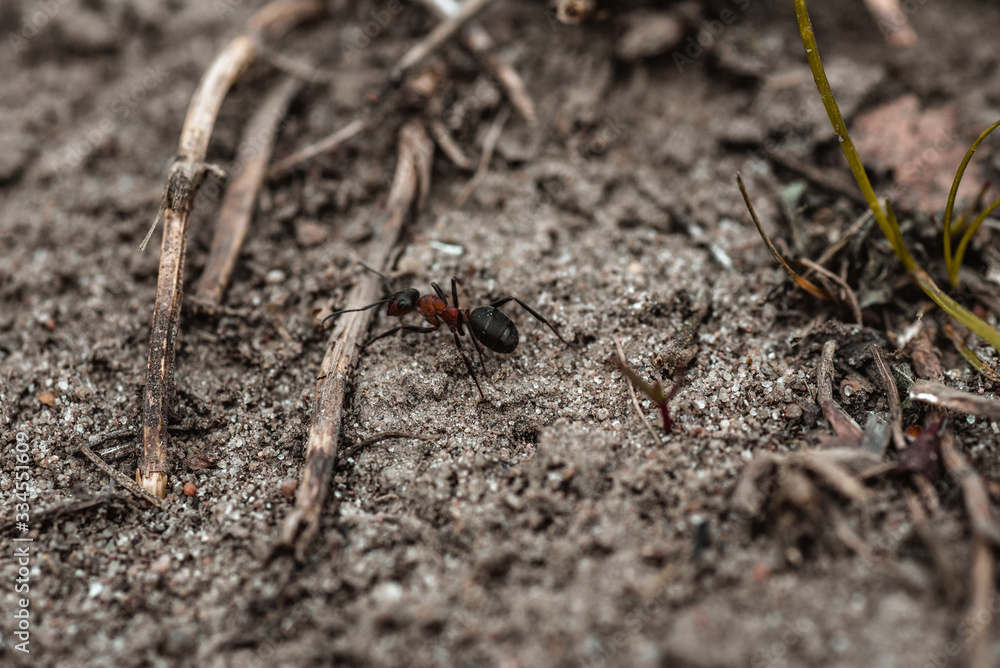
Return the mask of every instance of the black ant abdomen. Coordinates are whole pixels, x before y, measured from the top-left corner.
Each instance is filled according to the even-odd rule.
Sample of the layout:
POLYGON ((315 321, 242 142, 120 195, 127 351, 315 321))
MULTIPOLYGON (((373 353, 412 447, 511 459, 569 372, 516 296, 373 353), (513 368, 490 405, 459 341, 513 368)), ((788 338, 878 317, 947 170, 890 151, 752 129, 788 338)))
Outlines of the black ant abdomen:
POLYGON ((519 335, 515 325, 505 313, 491 306, 483 306, 473 310, 469 318, 469 327, 475 337, 486 347, 495 352, 502 354, 510 354, 515 350, 519 342, 519 335))

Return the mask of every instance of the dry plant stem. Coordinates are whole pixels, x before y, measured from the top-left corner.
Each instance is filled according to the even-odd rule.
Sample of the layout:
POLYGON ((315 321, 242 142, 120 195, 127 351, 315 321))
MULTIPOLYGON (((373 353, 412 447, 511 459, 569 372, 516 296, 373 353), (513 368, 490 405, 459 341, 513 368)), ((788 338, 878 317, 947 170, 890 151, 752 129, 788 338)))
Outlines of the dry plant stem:
POLYGON ((836 341, 830 340, 824 344, 817 377, 819 402, 825 416, 838 436, 859 441, 863 438, 864 432, 851 417, 837 404, 832 395, 833 369, 834 365, 833 358, 836 348, 836 341))
MULTIPOLYGON (((983 480, 958 451, 955 445, 954 431, 949 423, 942 431, 941 444, 942 461, 951 475, 962 487, 965 505, 970 518, 973 531, 977 536, 987 539, 995 545, 1000 546, 1000 529, 991 514, 989 496, 983 480)), ((939 418, 944 413, 938 413, 939 418)))
POLYGON ((390 75, 390 83, 398 84, 406 73, 425 58, 448 39, 492 0, 466 0, 461 6, 458 12, 438 24, 435 29, 422 40, 411 48, 400 60, 390 75))
POLYGON ((171 167, 163 198, 164 229, 149 347, 143 406, 143 453, 136 476, 142 487, 156 497, 164 498, 167 488, 167 405, 172 392, 175 345, 183 294, 183 272, 190 210, 207 169, 204 160, 216 117, 227 92, 256 56, 258 40, 265 34, 278 33, 300 21, 324 12, 324 3, 310 0, 279 0, 265 6, 251 17, 246 33, 234 38, 216 58, 203 77, 190 103, 179 143, 178 154, 171 167))
MULTIPOLYGON (((280 545, 294 550, 299 559, 303 558, 319 527, 319 519, 338 445, 344 399, 360 349, 373 314, 372 310, 346 313, 336 322, 331 338, 331 342, 322 364, 314 394, 313 416, 308 438, 305 464, 294 509, 284 522, 280 545)), ((411 122, 400 130, 399 155, 392 186, 368 259, 369 265, 386 271, 392 249, 398 240, 408 213, 417 197, 420 176, 429 172, 429 164, 433 155, 433 146, 421 125, 411 122)), ((382 286, 376 278, 366 275, 355 287, 347 303, 372 303, 381 294, 382 286)))
POLYGON ((825 171, 802 161, 780 150, 772 150, 766 154, 769 159, 785 168, 797 173, 829 192, 846 197, 850 200, 860 204, 866 204, 865 199, 850 184, 837 176, 831 175, 825 171))
POLYGON ((993 665, 988 659, 989 622, 982 623, 983 619, 992 621, 994 616, 989 608, 995 575, 995 563, 994 548, 1000 544, 1000 532, 990 512, 989 497, 983 481, 956 449, 953 429, 947 424, 941 439, 941 454, 946 468, 952 476, 962 487, 966 508, 969 514, 974 534, 974 560, 972 572, 971 595, 966 621, 974 633, 969 639, 968 665, 974 668, 984 668, 993 665))
MULTIPOLYGON (((49 522, 63 516, 70 515, 102 505, 118 497, 118 493, 104 493, 85 499, 65 503, 39 511, 32 509, 31 516, 32 523, 37 525, 49 522)), ((8 519, 0 521, 0 534, 17 526, 18 521, 15 515, 8 519)))
POLYGON ((917 41, 917 34, 908 21, 908 17, 901 7, 899 0, 865 0, 865 4, 875 20, 887 44, 899 48, 913 46, 917 41))
POLYGON ((132 494, 148 502, 156 507, 161 507, 161 503, 160 498, 153 495, 137 483, 113 468, 104 461, 86 445, 79 446, 79 452, 89 459, 105 473, 132 494))
POLYGON ((1000 401, 990 399, 952 388, 940 383, 922 380, 917 380, 910 389, 909 398, 938 407, 950 409, 958 412, 987 418, 991 420, 1000 420, 1000 401))
POLYGON ((431 121, 431 133, 438 145, 449 159, 458 167, 466 171, 473 171, 474 167, 455 140, 443 122, 438 119, 431 121))
POLYGON ((508 107, 504 107, 496 116, 484 140, 483 152, 476 172, 456 198, 455 207, 460 209, 472 193, 485 177, 496 145, 502 132, 503 128, 510 116, 510 111, 508 107))
MULTIPOLYGON (((460 37, 465 45, 480 61, 483 66, 500 84, 504 89, 508 98, 524 120, 530 124, 534 124, 536 117, 534 106, 519 75, 510 67, 503 63, 492 53, 495 47, 494 41, 485 29, 475 22, 470 22, 461 32, 460 37)), ((440 19, 450 18, 458 14, 460 7, 455 0, 420 0, 422 4, 440 19)))
POLYGON ((956 604, 961 600, 962 592, 962 585, 957 571, 940 535, 928 520, 916 494, 912 490, 904 489, 904 493, 907 505, 914 523, 914 532, 927 547, 939 575, 942 588, 949 602, 956 604))
MULTIPOLYGON (((657 435, 652 426, 646 418, 642 411, 633 385, 630 378, 626 375, 626 379, 632 404, 638 416, 641 423, 653 439, 654 442, 659 442, 657 435)), ((623 349, 619 340, 615 339, 616 348, 619 358, 624 361, 626 358, 623 349)))
POLYGON ((902 425, 902 411, 897 387, 893 376, 889 368, 883 351, 880 346, 872 346, 872 353, 875 364, 883 389, 886 393, 889 410, 889 418, 893 441, 897 451, 902 451, 906 446, 902 425))
POLYGON ((276 162, 269 168, 265 177, 270 181, 281 177, 302 163, 320 154, 331 152, 344 143, 369 127, 369 121, 364 119, 355 119, 349 124, 325 138, 315 143, 311 144, 276 162))
POLYGON ((741 175, 737 174, 737 183, 751 217, 766 247, 774 258, 799 287, 820 299, 829 300, 830 298, 826 291, 795 272, 780 254, 767 235, 753 207, 741 175))
POLYGON ((292 100, 302 86, 298 81, 289 79, 278 85, 264 101, 249 122, 243 134, 241 145, 254 146, 255 152, 227 186, 205 270, 196 286, 193 300, 198 307, 211 314, 215 313, 221 303, 252 217, 267 163, 270 158, 276 134, 278 121, 283 118, 292 100))
POLYGON ((847 302, 858 325, 863 325, 862 313, 855 293, 845 280, 838 275, 819 265, 806 258, 798 260, 806 267, 826 277, 841 287, 844 291, 847 302))
POLYGON ((974 544, 974 558, 972 576, 972 594, 966 619, 970 628, 974 629, 974 633, 969 639, 970 647, 967 655, 969 668, 990 668, 995 665, 990 659, 988 648, 991 635, 990 628, 994 616, 991 599, 996 572, 995 556, 993 546, 982 537, 976 537, 974 544), (989 620, 985 625, 983 619, 989 620))

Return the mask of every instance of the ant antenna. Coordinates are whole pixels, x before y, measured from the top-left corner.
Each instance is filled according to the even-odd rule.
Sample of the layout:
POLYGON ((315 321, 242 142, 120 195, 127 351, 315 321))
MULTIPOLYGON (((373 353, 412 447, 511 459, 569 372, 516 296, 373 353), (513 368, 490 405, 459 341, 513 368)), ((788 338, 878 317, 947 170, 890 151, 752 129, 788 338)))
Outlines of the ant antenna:
POLYGON ((392 294, 393 292, 389 281, 387 277, 382 273, 374 269, 363 262, 359 261, 359 264, 365 269, 377 275, 382 278, 388 294, 392 294))
MULTIPOLYGON (((375 302, 364 307, 353 309, 347 309, 334 312, 322 320, 320 327, 324 327, 326 322, 335 316, 348 312, 364 311, 379 305, 387 303, 392 300, 391 297, 386 299, 375 302)), ((383 280, 387 293, 391 295, 394 294, 388 279, 385 275, 359 260, 358 263, 365 269, 379 276, 383 280)))
POLYGON ((392 298, 387 298, 360 308, 340 310, 332 313, 321 321, 321 327, 325 326, 326 321, 334 317, 343 313, 350 312, 364 311, 372 308, 376 306, 390 302, 392 298))

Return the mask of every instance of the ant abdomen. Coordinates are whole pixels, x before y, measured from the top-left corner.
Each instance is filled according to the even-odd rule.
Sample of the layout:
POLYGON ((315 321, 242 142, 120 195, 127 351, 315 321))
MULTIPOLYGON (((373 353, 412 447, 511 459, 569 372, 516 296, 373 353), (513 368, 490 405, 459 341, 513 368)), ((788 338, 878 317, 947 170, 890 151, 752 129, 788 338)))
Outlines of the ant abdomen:
POLYGON ((491 306, 483 306, 473 310, 469 318, 469 327, 476 339, 492 351, 502 354, 510 354, 515 350, 519 342, 518 332, 514 324, 506 314, 491 306))

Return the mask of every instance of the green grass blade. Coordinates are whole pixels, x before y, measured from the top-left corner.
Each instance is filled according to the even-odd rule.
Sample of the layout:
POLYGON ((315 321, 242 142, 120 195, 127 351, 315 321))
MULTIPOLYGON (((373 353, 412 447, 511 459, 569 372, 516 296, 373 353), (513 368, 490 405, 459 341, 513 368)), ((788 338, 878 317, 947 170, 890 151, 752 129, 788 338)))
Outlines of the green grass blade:
POLYGON ((958 273, 961 262, 961 256, 957 253, 953 256, 951 252, 952 233, 951 226, 955 200, 957 196, 957 192, 967 167, 979 145, 1000 125, 1000 121, 997 121, 981 133, 968 150, 956 172, 948 198, 943 223, 943 239, 945 262, 951 284, 956 287, 959 285, 958 273))

